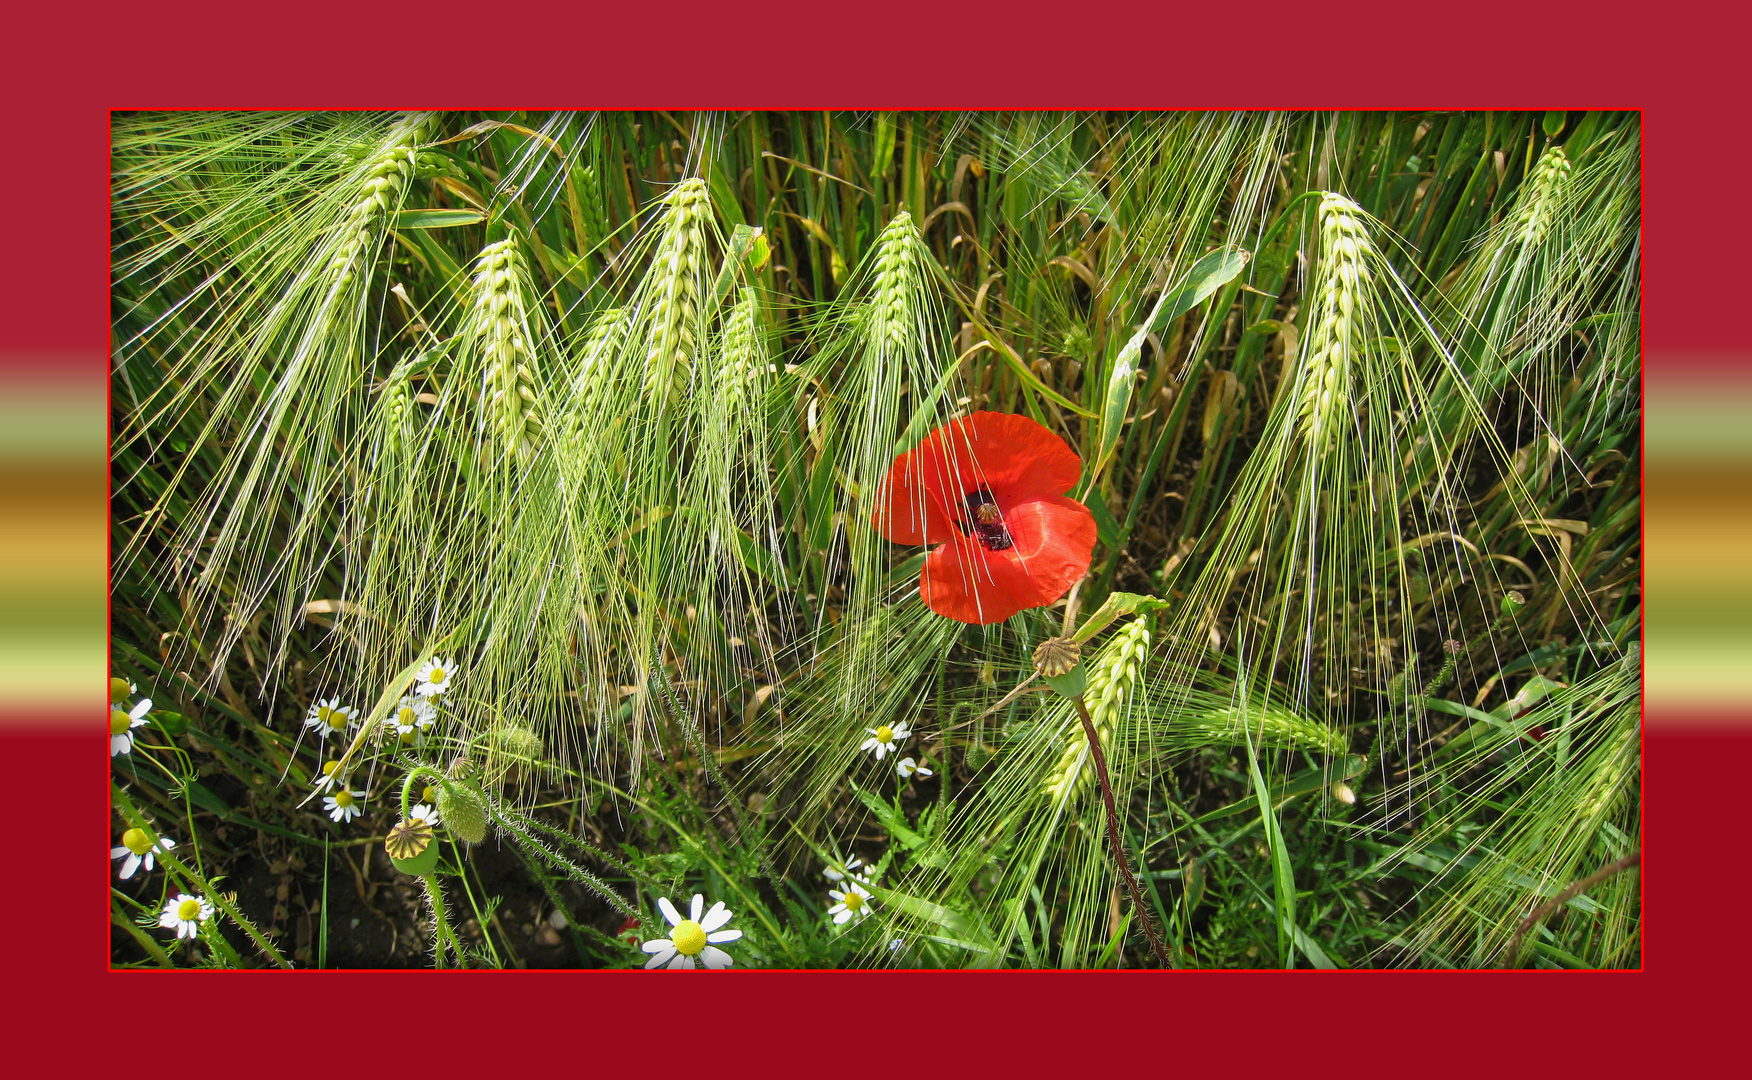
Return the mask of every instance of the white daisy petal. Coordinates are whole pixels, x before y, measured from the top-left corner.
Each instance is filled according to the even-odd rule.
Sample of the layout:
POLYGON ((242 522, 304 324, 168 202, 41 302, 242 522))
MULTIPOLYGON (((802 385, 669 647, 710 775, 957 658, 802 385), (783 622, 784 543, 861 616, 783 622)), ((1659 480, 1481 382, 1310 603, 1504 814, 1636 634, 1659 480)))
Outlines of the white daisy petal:
POLYGON ((704 907, 704 898, 702 894, 694 894, 691 900, 689 920, 699 923, 701 919, 704 907))
POLYGON ((706 940, 710 943, 720 944, 732 942, 740 939, 743 934, 742 930, 732 929, 707 934, 706 940))
POLYGON ((704 918, 698 920, 703 930, 708 932, 716 930, 730 920, 733 914, 725 906, 721 901, 714 904, 710 910, 706 912, 704 918))
MULTIPOLYGON (((650 970, 669 963, 678 954, 672 946, 656 953, 644 964, 645 969, 650 970)), ((661 944, 668 946, 668 941, 661 944)))
POLYGON ((673 942, 668 939, 655 939, 644 942, 641 946, 642 950, 647 953, 655 953, 674 948, 673 942))
POLYGON ((668 966, 671 969, 694 969, 695 965, 693 957, 678 953, 668 966))
POLYGON ((684 920, 670 901, 666 898, 660 898, 657 903, 661 913, 671 926, 677 926, 684 920))
POLYGON ((130 849, 125 846, 118 846, 111 849, 111 856, 112 860, 124 857, 130 853, 130 849))
POLYGON ((707 946, 701 952, 700 959, 708 969, 721 970, 732 966, 733 958, 728 954, 720 950, 707 946))

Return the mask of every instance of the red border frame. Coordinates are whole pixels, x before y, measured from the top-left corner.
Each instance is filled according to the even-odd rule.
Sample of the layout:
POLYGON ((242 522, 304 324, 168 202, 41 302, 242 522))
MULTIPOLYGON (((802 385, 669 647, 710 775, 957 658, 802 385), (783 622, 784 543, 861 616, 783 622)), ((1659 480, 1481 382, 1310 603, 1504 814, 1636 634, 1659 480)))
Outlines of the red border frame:
MULTIPOLYGON (((570 10, 532 37, 484 8, 448 15, 437 7, 253 9, 207 3, 169 10, 133 7, 107 23, 87 8, 33 6, 9 18, 15 47, 3 74, 17 155, 0 175, 13 241, 0 280, 11 314, 0 333, 0 371, 9 383, 48 380, 102 392, 107 341, 107 109, 112 107, 462 105, 491 93, 507 104, 961 107, 1640 107, 1645 110, 1646 362, 1663 373, 1720 374, 1749 355, 1746 326, 1696 305, 1700 280, 1738 289, 1729 262, 1746 249, 1752 225, 1720 187, 1747 176, 1748 145, 1730 116, 1744 97, 1737 19, 1669 4, 1652 25, 1646 7, 1615 14, 1596 1, 1504 13, 1372 4, 1128 12, 998 5, 953 24, 937 4, 813 10, 767 18, 757 8, 570 10)), ((1743 812, 1728 771, 1752 746, 1752 735, 1655 723, 1647 827, 1662 838, 1648 858, 1646 971, 1592 975, 1517 973, 1311 975, 1256 973, 1156 977, 1069 973, 914 974, 744 973, 740 992, 642 975, 526 974, 487 976, 440 995, 427 975, 318 973, 235 982, 136 983, 151 976, 106 972, 108 934, 89 932, 90 906, 110 821, 96 782, 102 738, 0 728, 0 751, 21 783, 11 821, 14 902, 8 961, 31 973, 15 1028, 58 1057, 181 1064, 234 1048, 245 1066, 343 1067, 337 1050, 376 1039, 387 1008, 432 1009, 434 1030, 475 1036, 434 1040, 422 1064, 524 1057, 555 1065, 803 1066, 1093 1067, 1148 1061, 1173 1070, 1204 1059, 1234 1067, 1262 1038, 1285 1038, 1303 1068, 1352 1070, 1384 1052, 1419 1072, 1490 1063, 1516 1071, 1645 1061, 1679 1072, 1704 1064, 1713 1032, 1739 1019, 1745 992, 1720 953, 1752 880, 1741 855, 1713 844, 1709 828, 1743 812), (69 1005, 98 995, 104 1019, 69 1005)))

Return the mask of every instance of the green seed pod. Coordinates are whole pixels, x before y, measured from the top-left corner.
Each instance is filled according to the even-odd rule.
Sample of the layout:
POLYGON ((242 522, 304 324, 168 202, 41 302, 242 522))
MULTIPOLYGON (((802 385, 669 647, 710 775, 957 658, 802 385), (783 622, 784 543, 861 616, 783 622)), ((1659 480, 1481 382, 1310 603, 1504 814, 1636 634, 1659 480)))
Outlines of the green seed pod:
POLYGON ((1500 612, 1503 617, 1512 617, 1517 610, 1526 603, 1524 596, 1519 591, 1511 591, 1504 596, 1500 606, 1500 612))
POLYGON ((422 821, 410 819, 392 828, 385 844, 393 865, 401 872, 415 876, 420 876, 434 872, 438 859, 438 845, 434 842, 432 828, 422 821))
POLYGON ((478 843, 484 840, 489 816, 488 804, 483 793, 471 784, 446 779, 439 785, 438 808, 440 818, 455 836, 469 843, 478 843))

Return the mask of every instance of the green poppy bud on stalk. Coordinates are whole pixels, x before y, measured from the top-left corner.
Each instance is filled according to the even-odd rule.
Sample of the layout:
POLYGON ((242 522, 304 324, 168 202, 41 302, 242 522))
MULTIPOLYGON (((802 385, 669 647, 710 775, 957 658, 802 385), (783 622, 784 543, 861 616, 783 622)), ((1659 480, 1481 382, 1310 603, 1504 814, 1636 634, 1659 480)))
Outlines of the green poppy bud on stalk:
POLYGON ((1525 597, 1518 591, 1511 591, 1504 596, 1500 606, 1500 612, 1503 617, 1512 617, 1518 608, 1526 603, 1525 597))
POLYGON ((471 784, 448 779, 439 784, 438 807, 440 818, 457 838, 469 843, 480 843, 485 837, 490 813, 485 795, 471 784))

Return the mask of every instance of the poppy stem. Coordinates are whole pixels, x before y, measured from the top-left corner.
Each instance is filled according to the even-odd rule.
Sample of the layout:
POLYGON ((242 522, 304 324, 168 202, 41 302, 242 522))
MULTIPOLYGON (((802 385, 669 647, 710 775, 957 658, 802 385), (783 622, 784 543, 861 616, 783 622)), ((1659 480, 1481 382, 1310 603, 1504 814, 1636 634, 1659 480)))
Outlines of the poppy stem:
POLYGON ((1118 817, 1104 756, 1093 721, 1082 696, 1078 694, 1073 700, 1088 740, 1106 810, 1109 841, 1116 861, 1131 897, 1140 924, 1153 950, 1164 966, 1171 967, 1173 962, 1166 946, 1159 937, 1145 905, 1122 844, 1118 824, 1118 817))

